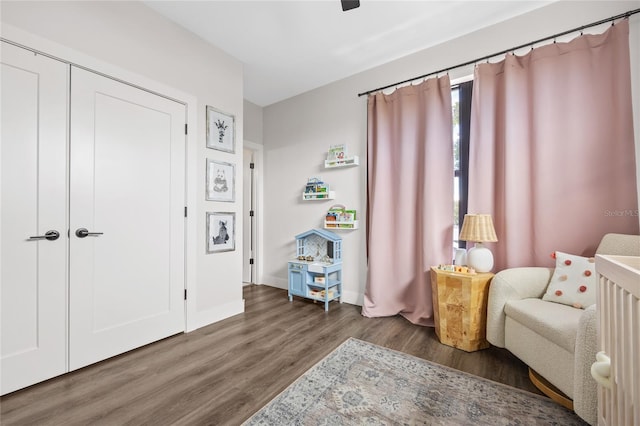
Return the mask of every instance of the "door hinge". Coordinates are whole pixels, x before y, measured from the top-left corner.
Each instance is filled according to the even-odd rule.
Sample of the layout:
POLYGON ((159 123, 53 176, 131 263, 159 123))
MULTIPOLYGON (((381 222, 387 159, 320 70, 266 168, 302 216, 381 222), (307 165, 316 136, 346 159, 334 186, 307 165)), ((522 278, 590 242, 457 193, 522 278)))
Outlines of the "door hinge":
POLYGON ((254 211, 252 210, 249 211, 249 216, 252 217, 254 216, 254 211))
POLYGON ((185 135, 188 135, 188 125, 189 124, 185 123, 185 135))
POLYGON ((184 209, 184 216, 186 219, 187 215, 187 206, 185 206, 184 209))
POLYGON ((252 258, 249 259, 249 264, 252 265, 254 264, 254 259, 252 258))
POLYGON ((184 300, 187 300, 187 289, 184 289, 184 300))
POLYGON ((255 165, 252 161, 249 166, 251 168, 249 169, 254 169, 255 165))

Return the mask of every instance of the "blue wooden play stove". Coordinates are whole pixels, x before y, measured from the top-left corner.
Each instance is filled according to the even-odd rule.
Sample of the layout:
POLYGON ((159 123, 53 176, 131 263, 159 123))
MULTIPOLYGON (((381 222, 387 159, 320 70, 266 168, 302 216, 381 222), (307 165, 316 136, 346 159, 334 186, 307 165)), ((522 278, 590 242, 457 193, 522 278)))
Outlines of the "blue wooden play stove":
POLYGON ((289 302, 293 301, 293 296, 298 296, 318 301, 324 302, 325 311, 329 310, 329 302, 333 300, 340 300, 342 293, 342 238, 335 233, 321 229, 313 229, 296 236, 296 258, 288 261, 288 292, 289 302))

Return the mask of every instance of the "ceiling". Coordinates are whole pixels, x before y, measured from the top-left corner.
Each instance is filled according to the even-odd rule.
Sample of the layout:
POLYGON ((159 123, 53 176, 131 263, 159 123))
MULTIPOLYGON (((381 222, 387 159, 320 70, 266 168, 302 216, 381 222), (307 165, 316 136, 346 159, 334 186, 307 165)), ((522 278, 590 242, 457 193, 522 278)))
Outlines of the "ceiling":
POLYGON ((300 1, 242 1, 187 1, 146 0, 145 4, 244 63, 244 98, 260 106, 266 106, 441 43, 546 5, 552 1, 438 1, 434 0, 412 1, 396 1, 362 0, 359 8, 343 12, 339 0, 300 1))

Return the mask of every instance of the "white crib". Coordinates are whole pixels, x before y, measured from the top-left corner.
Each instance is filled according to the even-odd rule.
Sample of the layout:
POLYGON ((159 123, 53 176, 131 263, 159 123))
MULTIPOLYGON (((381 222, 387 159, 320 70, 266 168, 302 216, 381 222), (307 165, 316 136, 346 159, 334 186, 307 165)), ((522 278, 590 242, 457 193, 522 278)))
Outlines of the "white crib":
POLYGON ((597 361, 592 366, 591 373, 600 385, 598 391, 598 425, 617 426, 640 426, 640 257, 627 256, 596 255, 596 270, 599 278, 597 299, 599 347, 601 351, 596 357, 597 361))

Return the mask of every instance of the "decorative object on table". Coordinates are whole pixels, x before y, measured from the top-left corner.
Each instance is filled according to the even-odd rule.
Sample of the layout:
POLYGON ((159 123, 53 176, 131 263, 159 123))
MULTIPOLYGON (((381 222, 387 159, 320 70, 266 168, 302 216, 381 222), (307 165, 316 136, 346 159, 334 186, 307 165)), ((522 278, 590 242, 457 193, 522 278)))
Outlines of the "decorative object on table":
POLYGON ((328 311, 329 302, 340 298, 342 294, 342 238, 335 233, 321 229, 313 229, 296 236, 296 257, 288 262, 288 294, 289 302, 293 301, 293 296, 298 296, 324 302, 325 311, 328 311))
POLYGON ((486 337, 486 319, 487 301, 490 283, 494 275, 490 273, 469 273, 466 267, 450 265, 442 265, 431 268, 431 283, 434 312, 435 331, 441 343, 470 352, 490 347, 486 337))
POLYGON ((208 159, 206 159, 206 200, 212 201, 235 202, 235 164, 208 159))
POLYGON ((472 268, 466 266, 454 265, 439 264, 437 267, 438 270, 448 272, 452 272, 464 274, 476 274, 476 271, 472 268))
POLYGON ((233 153, 235 152, 235 117, 232 115, 218 110, 210 106, 206 106, 206 146, 213 149, 233 153))
POLYGON ((462 266, 467 265, 467 254, 465 249, 463 248, 457 248, 456 250, 455 248, 454 264, 462 266))
POLYGON ((485 242, 498 242, 491 215, 487 214, 465 214, 464 219, 459 238, 461 240, 474 242, 475 246, 467 251, 467 265, 479 272, 490 272, 494 265, 493 256, 490 250, 484 246, 485 242))
POLYGON ((290 424, 303 425, 328 424, 406 424, 494 426, 506 424, 584 426, 583 422, 572 412, 556 404, 548 398, 476 376, 410 355, 356 339, 350 338, 321 360, 245 422, 245 426, 290 424))
POLYGON ((235 212, 206 212, 206 228, 207 238, 206 253, 215 253, 235 250, 235 231, 236 227, 235 216, 235 212))
POLYGON ((327 228, 355 229, 358 227, 357 214, 355 209, 347 209, 344 205, 336 204, 330 207, 325 217, 325 223, 324 227, 327 228))

